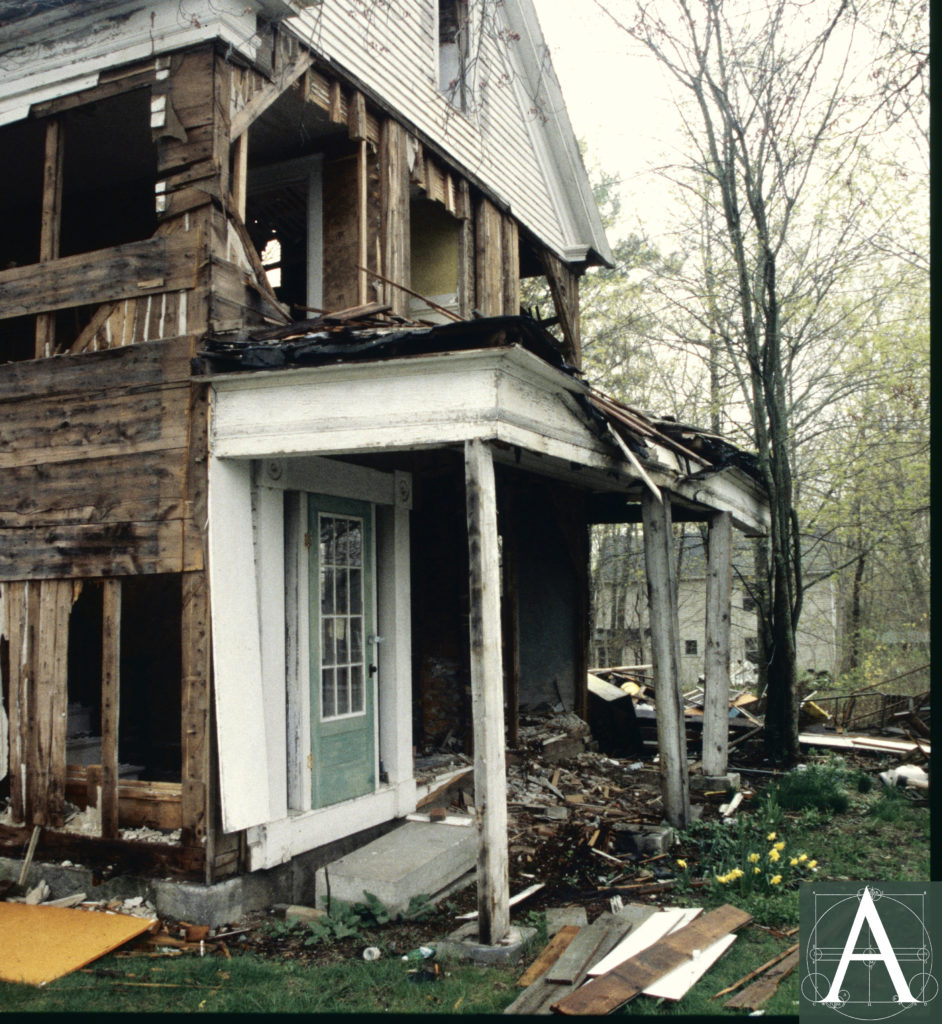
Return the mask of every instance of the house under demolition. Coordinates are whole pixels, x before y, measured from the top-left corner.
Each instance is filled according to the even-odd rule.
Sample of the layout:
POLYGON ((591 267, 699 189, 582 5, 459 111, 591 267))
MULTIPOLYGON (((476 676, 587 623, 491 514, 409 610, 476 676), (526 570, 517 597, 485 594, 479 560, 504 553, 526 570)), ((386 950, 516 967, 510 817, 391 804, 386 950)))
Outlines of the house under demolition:
POLYGON ((713 646, 706 671, 721 699, 729 584, 729 530, 763 531, 768 509, 747 463, 718 438, 677 436, 588 388, 580 379, 579 276, 611 258, 530 1, 405 0, 395 6, 253 0, 0 2, 0 558, 1 784, 7 798, 0 852, 19 857, 35 825, 43 827, 36 856, 102 862, 210 883, 313 857, 415 809, 414 747, 450 735, 474 755, 485 931, 501 936, 506 916, 506 838, 502 819, 504 742, 514 743, 518 707, 550 699, 585 714, 588 640, 588 525, 644 518, 659 703, 659 732, 670 814, 684 816, 687 798, 669 553, 671 517, 710 523, 713 646), (548 322, 520 315, 520 280, 545 277, 555 306, 548 322), (72 808, 95 808, 95 834, 79 833, 68 821, 72 808), (137 842, 126 830, 142 824, 161 831, 163 842, 137 842))

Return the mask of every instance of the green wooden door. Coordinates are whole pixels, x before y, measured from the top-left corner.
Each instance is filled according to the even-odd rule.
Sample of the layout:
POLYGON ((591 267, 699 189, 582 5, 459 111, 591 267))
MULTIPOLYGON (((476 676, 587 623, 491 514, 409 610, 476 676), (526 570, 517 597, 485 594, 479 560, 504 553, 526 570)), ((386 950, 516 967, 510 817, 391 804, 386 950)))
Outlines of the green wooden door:
POLYGON ((310 651, 312 764, 312 807, 322 807, 371 792, 375 789, 375 674, 373 646, 373 508, 368 503, 309 494, 310 651))

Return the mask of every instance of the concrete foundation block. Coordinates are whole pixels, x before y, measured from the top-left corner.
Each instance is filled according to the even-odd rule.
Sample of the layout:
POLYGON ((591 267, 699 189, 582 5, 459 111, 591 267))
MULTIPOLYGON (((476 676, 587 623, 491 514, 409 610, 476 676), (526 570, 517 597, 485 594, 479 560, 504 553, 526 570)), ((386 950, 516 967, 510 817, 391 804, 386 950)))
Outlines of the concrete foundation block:
POLYGON ((727 796, 740 790, 740 774, 736 772, 729 772, 725 775, 719 776, 708 776, 696 773, 691 774, 689 781, 691 793, 722 792, 727 796))
POLYGON ((480 963, 498 964, 515 963, 523 954, 529 944, 536 937, 536 928, 521 926, 511 926, 507 936, 499 945, 492 946, 480 943, 478 936, 478 921, 470 921, 463 925, 445 939, 435 944, 438 958, 471 960, 480 963))

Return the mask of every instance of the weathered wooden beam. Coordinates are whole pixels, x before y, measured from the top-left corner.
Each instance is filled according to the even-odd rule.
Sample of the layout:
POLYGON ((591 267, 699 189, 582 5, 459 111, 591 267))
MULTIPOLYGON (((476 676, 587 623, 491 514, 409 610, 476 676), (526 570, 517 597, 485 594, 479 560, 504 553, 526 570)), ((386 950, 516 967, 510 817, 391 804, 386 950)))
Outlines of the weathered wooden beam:
POLYGON ((182 691, 181 742, 182 770, 181 815, 184 845, 201 846, 206 837, 210 822, 208 799, 210 741, 209 736, 210 721, 209 612, 209 595, 205 572, 189 572, 183 574, 181 638, 183 681, 182 691))
MULTIPOLYGON (((46 123, 42 192, 42 209, 39 254, 40 262, 48 262, 58 257, 60 246, 63 181, 64 134, 60 120, 53 118, 46 123)), ((43 312, 36 318, 35 349, 35 358, 45 358, 53 353, 55 338, 55 316, 43 312)))
POLYGON ((507 934, 510 927, 505 752, 500 610, 500 577, 494 468, 490 448, 480 440, 465 442, 465 470, 469 552, 470 624, 470 657, 474 754, 475 811, 478 834, 477 872, 479 939, 484 945, 497 945, 507 934))
POLYGON ((120 699, 121 580, 113 578, 104 580, 102 598, 102 658, 101 681, 101 835, 107 838, 117 838, 119 826, 118 757, 118 731, 120 699))
POLYGON ((680 648, 669 497, 665 493, 661 503, 647 489, 642 495, 642 523, 652 645, 652 655, 655 690, 656 718, 662 794, 666 818, 673 825, 683 828, 689 824, 690 814, 685 725, 680 676, 680 648))
POLYGON ((503 214, 502 219, 501 245, 502 257, 502 288, 503 310, 504 315, 517 316, 520 312, 519 232, 516 221, 509 214, 503 214))
POLYGON ((248 133, 244 133, 237 138, 233 144, 231 187, 231 206, 243 223, 246 217, 248 158, 248 133))
MULTIPOLYGON (((357 293, 358 303, 363 305, 369 302, 369 281, 367 268, 369 252, 369 196, 368 192, 369 160, 368 144, 364 136, 359 142, 357 156, 357 204, 356 208, 357 226, 357 293)), ((362 99, 362 93, 355 94, 362 99)))
POLYGON ((706 584, 706 631, 702 770, 704 775, 714 777, 725 776, 727 769, 729 721, 731 584, 732 575, 731 558, 732 518, 730 512, 718 512, 710 520, 707 548, 708 558, 706 584))
POLYGON ((580 367, 582 355, 579 316, 579 295, 578 278, 564 262, 548 250, 540 246, 539 255, 550 290, 566 346, 565 355, 574 366, 580 367))
POLYGON ((254 121, 313 65, 313 54, 305 53, 281 70, 274 80, 258 92, 232 117, 230 125, 230 138, 234 140, 240 137, 254 121))
POLYGON ((46 262, 0 271, 0 319, 45 312, 143 295, 194 288, 196 284, 198 251, 196 238, 191 234, 182 233, 165 236, 159 236, 98 251, 50 260, 46 262))
POLYGON ((502 571, 504 591, 501 604, 504 657, 506 668, 506 715, 507 747, 514 748, 519 744, 519 696, 520 660, 518 562, 516 503, 513 490, 509 487, 504 487, 501 517, 505 525, 502 571))
MULTIPOLYGON (((380 171, 382 198, 382 236, 383 266, 381 273, 388 279, 407 288, 411 285, 411 253, 409 207, 409 173, 405 150, 406 130, 390 117, 383 121, 380 146, 380 171)), ((388 284, 385 289, 384 300, 396 314, 408 316, 409 302, 407 292, 388 284)))
POLYGON ((500 211, 483 196, 478 202, 475 221, 475 275, 476 291, 475 308, 486 316, 499 316, 505 312, 503 293, 502 217, 500 211))

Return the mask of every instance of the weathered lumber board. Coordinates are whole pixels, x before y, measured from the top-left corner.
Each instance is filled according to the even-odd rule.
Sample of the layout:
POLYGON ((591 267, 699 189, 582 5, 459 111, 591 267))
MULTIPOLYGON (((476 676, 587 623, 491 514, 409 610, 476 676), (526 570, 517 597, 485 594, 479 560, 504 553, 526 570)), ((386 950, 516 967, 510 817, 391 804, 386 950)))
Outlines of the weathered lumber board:
POLYGON ((196 287, 198 250, 196 238, 181 233, 168 236, 159 236, 102 250, 65 257, 0 272, 0 319, 104 302, 144 294, 189 289, 196 287))
POLYGON ((798 949, 794 949, 778 963, 769 968, 763 975, 742 991, 725 1002, 724 1006, 729 1009, 742 1009, 750 1011, 760 1009, 775 993, 781 981, 793 971, 798 963, 800 954, 798 949))
POLYGON ((517 982, 517 987, 528 987, 545 973, 552 966, 565 951, 580 931, 580 925, 564 925, 550 940, 541 952, 517 982))
POLYGON ((724 905, 662 939, 635 956, 561 999, 550 1008, 555 1012, 568 1015, 605 1014, 613 1012, 670 971, 690 959, 694 949, 703 949, 727 934, 749 923, 753 919, 750 915, 730 905, 724 905))

